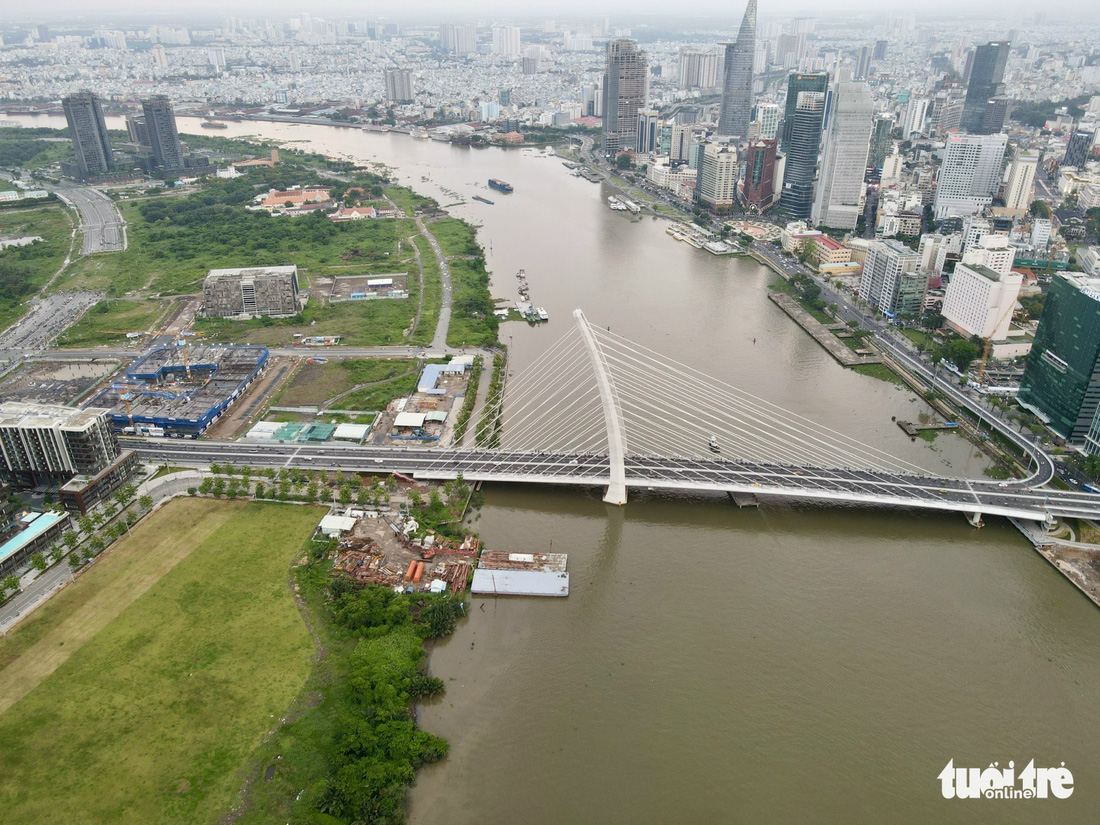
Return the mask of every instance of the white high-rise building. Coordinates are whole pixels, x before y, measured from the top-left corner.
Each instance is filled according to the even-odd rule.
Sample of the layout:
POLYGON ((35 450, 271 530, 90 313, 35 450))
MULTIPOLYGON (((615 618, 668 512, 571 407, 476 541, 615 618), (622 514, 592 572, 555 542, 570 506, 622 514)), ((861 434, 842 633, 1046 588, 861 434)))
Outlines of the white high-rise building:
POLYGON ((715 52, 692 50, 682 50, 680 56, 680 64, 679 85, 681 89, 714 88, 718 85, 719 55, 715 52))
POLYGON ((699 164, 699 171, 696 195, 699 201, 715 209, 728 209, 734 202, 738 177, 737 150, 729 144, 708 143, 704 145, 699 164))
POLYGON ((947 326, 967 338, 976 335, 983 339, 1004 340, 1007 336, 1014 308, 1022 283, 1022 275, 1010 272, 1002 273, 980 264, 958 263, 946 289, 942 312, 947 326))
POLYGON ((820 172, 811 213, 811 223, 839 229, 855 229, 860 212, 873 122, 874 105, 872 97, 865 83, 842 80, 835 87, 829 125, 826 132, 820 172))
POLYGON ((1052 230, 1052 224, 1050 219, 1040 218, 1033 218, 1030 239, 1031 246, 1041 249, 1045 249, 1049 241, 1052 230))
POLYGON ((990 205, 1001 179, 1001 167, 1007 143, 1007 135, 1001 133, 990 135, 974 135, 957 133, 948 135, 934 205, 935 220, 973 215, 990 205))
POLYGON ((1029 208, 1034 190, 1034 180, 1038 159, 1038 155, 1024 154, 1018 154, 1009 165, 1008 177, 1006 182, 1004 199, 1006 208, 1018 212, 1024 212, 1029 208))
POLYGON ((493 44, 492 49, 494 53, 506 57, 519 57, 521 53, 521 47, 520 28, 513 26, 494 26, 492 30, 493 44))
POLYGON ((920 258, 919 268, 939 275, 943 274, 948 254, 960 255, 962 250, 962 236, 958 234, 945 235, 938 234, 923 234, 920 239, 918 251, 920 258))
POLYGON ((929 99, 920 97, 913 97, 908 102, 902 123, 902 135, 906 140, 913 133, 923 134, 929 105, 929 99))
POLYGON ((766 139, 775 139, 777 135, 781 112, 781 110, 778 104, 771 103, 757 104, 756 111, 757 119, 760 125, 759 133, 759 137, 766 139))
POLYGON ((386 100, 396 103, 410 103, 414 101, 415 97, 413 72, 409 70, 387 70, 385 74, 386 100))
POLYGON ((158 43, 152 47, 152 54, 156 68, 161 69, 168 69, 168 62, 166 50, 164 46, 158 43))
POLYGON ((869 243, 864 261, 859 288, 859 297, 888 316, 907 315, 919 315, 923 308, 924 297, 927 290, 928 274, 919 272, 920 255, 895 239, 888 239, 869 243))
POLYGON ((975 266, 983 266, 1001 274, 1007 274, 1011 272, 1017 250, 1010 244, 1007 236, 999 234, 985 234, 976 242, 968 245, 962 255, 962 263, 975 266))

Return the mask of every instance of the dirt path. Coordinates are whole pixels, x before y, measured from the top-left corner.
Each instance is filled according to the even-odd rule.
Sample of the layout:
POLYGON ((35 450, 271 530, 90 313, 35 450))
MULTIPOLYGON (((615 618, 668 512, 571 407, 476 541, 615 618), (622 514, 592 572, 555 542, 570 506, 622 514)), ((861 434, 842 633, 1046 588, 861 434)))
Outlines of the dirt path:
MULTIPOLYGON (((98 559, 90 569, 42 608, 41 621, 49 621, 45 614, 67 613, 65 617, 0 672, 0 714, 11 707, 63 664, 85 644, 232 517, 235 508, 224 508, 213 512, 201 506, 204 502, 181 501, 170 505, 170 510, 155 522, 160 529, 155 533, 149 527, 141 526, 98 559)), ((25 624, 20 630, 34 632, 25 624)))

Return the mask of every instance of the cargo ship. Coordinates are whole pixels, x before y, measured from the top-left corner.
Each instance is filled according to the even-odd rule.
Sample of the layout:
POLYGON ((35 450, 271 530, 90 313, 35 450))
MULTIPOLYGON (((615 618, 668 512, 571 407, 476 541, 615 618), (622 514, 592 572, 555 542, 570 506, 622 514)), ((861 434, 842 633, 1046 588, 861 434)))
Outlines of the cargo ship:
POLYGON ((513 189, 512 185, 497 179, 489 179, 488 182, 489 187, 505 193, 511 193, 513 189))
POLYGON ((494 201, 490 200, 479 195, 474 195, 472 199, 489 205, 493 205, 494 201))
POLYGON ((205 121, 200 124, 201 128, 214 129, 226 129, 228 128, 227 124, 221 122, 215 121, 205 121))

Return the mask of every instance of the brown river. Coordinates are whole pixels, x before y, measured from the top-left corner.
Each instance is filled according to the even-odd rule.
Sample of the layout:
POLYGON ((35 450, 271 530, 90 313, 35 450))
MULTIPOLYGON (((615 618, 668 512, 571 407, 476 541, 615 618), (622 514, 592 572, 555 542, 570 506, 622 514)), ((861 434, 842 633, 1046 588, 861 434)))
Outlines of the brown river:
MULTIPOLYGON (((431 671, 447 682, 444 696, 419 710, 419 724, 451 741, 449 758, 422 771, 411 797, 412 825, 721 822, 772 823, 1095 823, 1100 800, 1100 613, 1007 523, 994 518, 977 531, 962 516, 785 506, 740 510, 724 498, 665 497, 636 492, 622 509, 602 504, 600 491, 493 486, 475 527, 492 548, 520 552, 552 549, 569 554, 571 593, 567 599, 473 599, 470 619, 431 653, 431 671), (1074 793, 1067 799, 944 799, 938 776, 947 764, 980 769, 1014 760, 1018 773, 1034 758, 1036 767, 1066 766, 1074 775, 1074 793)), ((470 150, 430 141, 329 126, 233 123, 218 136, 256 135, 332 155, 387 164, 400 181, 452 208, 452 213, 480 225, 496 297, 516 298, 515 270, 525 268, 534 302, 550 311, 549 325, 503 325, 518 370, 564 333, 576 306, 592 321, 771 401, 931 470, 978 476, 987 462, 953 433, 911 443, 890 417, 914 419, 928 409, 908 391, 843 369, 765 297, 774 274, 750 260, 717 258, 666 236, 664 221, 609 210, 604 187, 570 175, 559 160, 521 151, 470 150), (513 183, 511 196, 487 189, 489 176, 513 183), (476 193, 495 201, 492 206, 469 200, 476 193)), ((181 131, 199 132, 197 120, 180 118, 181 131)), ((36 118, 38 125, 60 125, 61 118, 36 118)))

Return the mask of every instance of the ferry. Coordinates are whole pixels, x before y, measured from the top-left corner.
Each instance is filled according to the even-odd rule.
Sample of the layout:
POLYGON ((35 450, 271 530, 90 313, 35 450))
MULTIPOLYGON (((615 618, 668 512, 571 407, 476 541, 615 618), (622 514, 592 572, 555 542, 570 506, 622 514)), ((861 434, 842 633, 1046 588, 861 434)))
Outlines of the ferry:
POLYGON ((539 320, 544 322, 549 320, 548 312, 542 307, 538 307, 535 311, 539 318, 539 320))
POLYGON ((474 200, 490 205, 494 205, 494 201, 490 200, 479 195, 474 195, 473 198, 474 200))
POLYGON ((200 124, 201 128, 214 129, 227 129, 228 127, 226 123, 215 121, 205 121, 200 124))
POLYGON ((488 180, 489 187, 505 193, 511 193, 513 189, 512 185, 498 179, 493 178, 488 180))

